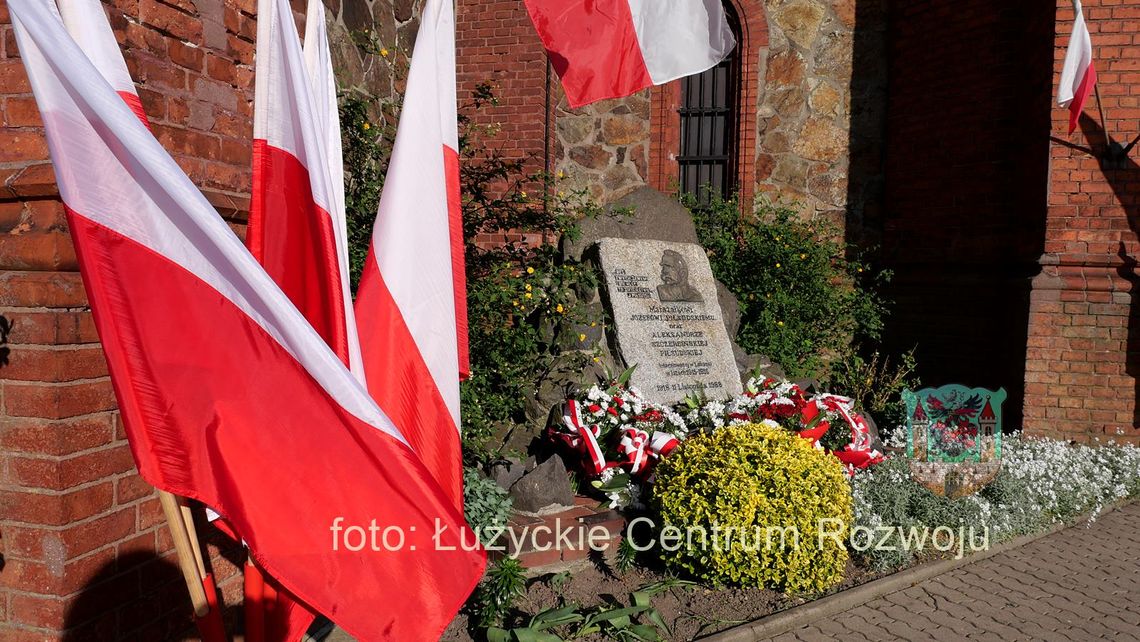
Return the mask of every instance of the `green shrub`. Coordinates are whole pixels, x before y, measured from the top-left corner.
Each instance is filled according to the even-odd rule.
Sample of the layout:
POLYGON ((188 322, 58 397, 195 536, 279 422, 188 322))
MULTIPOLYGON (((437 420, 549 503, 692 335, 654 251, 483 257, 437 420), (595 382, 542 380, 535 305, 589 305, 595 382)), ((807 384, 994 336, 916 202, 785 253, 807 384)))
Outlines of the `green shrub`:
POLYGON ((358 285, 370 244, 380 196, 390 157, 395 129, 383 122, 376 122, 372 115, 383 108, 376 101, 354 94, 341 96, 339 111, 342 128, 342 149, 345 172, 345 200, 351 283, 354 292, 358 285))
POLYGON ((907 421, 906 409, 901 397, 902 390, 907 388, 914 390, 922 387, 915 373, 917 367, 912 350, 893 361, 876 350, 867 359, 854 353, 832 364, 829 376, 825 383, 829 391, 855 399, 856 407, 871 413, 877 423, 881 437, 885 440, 893 434, 905 429, 907 421))
POLYGON ((757 424, 744 424, 725 427, 711 434, 692 437, 659 465, 653 503, 663 523, 696 535, 691 544, 687 540, 674 553, 661 549, 666 562, 708 582, 745 586, 764 586, 796 593, 821 591, 842 579, 847 559, 846 546, 827 538, 818 547, 821 522, 831 532, 834 523, 820 520, 839 519, 842 542, 851 519, 851 490, 840 463, 806 440, 780 429, 757 424))
POLYGON ((495 529, 505 526, 511 514, 513 503, 508 492, 492 480, 480 475, 477 469, 469 467, 464 469, 464 511, 467 522, 483 542, 487 543, 486 536, 495 534, 495 529))
POLYGON ((736 342, 749 353, 762 353, 778 362, 791 377, 812 376, 826 380, 830 364, 857 352, 859 346, 878 339, 885 315, 885 306, 877 289, 890 278, 890 273, 872 270, 866 263, 848 257, 847 247, 836 241, 837 231, 822 221, 802 221, 793 209, 762 203, 750 216, 743 216, 736 201, 712 197, 709 204, 701 207, 692 198, 685 203, 693 211, 699 240, 707 250, 714 274, 738 297, 742 316, 736 342))

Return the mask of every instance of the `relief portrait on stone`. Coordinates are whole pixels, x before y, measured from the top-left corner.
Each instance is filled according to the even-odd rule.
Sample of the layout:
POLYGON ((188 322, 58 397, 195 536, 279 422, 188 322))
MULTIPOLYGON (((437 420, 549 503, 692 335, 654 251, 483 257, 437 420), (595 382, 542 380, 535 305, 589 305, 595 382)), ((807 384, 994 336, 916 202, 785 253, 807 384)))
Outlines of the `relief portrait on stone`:
POLYGON ((656 289, 661 302, 703 302, 703 296, 689 282, 689 269, 686 262, 678 251, 667 249, 662 252, 660 278, 662 282, 656 289))

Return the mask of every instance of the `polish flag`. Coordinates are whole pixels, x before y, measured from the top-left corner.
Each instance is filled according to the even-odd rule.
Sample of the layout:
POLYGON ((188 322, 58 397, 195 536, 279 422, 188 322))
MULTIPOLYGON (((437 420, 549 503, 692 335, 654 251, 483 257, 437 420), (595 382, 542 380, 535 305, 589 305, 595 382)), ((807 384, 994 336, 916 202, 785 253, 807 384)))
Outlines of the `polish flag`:
POLYGON ((466 302, 459 190, 453 7, 450 0, 428 0, 424 8, 408 78, 400 121, 355 306, 369 391, 430 469, 457 507, 462 507, 459 380, 466 371, 466 302))
POLYGON ((7 0, 20 52, 39 106, 84 281, 135 460, 143 479, 162 490, 201 501, 221 513, 249 545, 253 557, 289 590, 362 640, 437 640, 479 578, 486 560, 482 551, 463 550, 474 542, 462 515, 386 415, 237 238, 132 111, 106 83, 42 0, 7 0))
POLYGON ((707 70, 725 58, 736 44, 720 0, 599 0, 587 2, 580 0, 525 0, 528 12, 547 51, 550 62, 561 80, 570 106, 576 108, 603 99, 624 97, 646 88, 707 70))
MULTIPOLYGON (((341 139, 337 100, 322 0, 310 0, 307 4, 304 46, 298 39, 290 8, 274 2, 260 4, 258 16, 273 16, 269 30, 258 32, 257 82, 255 86, 255 122, 266 125, 259 136, 255 131, 254 166, 255 193, 264 199, 253 202, 246 244, 279 247, 280 253, 259 251, 257 256, 331 346, 359 378, 363 376, 355 319, 348 307, 351 303, 341 139), (276 102, 272 95, 277 91, 295 96, 293 105, 276 102), (292 190, 307 188, 311 193, 298 196, 292 190), (335 271, 330 264, 330 258, 336 258, 335 271), (315 161, 301 163, 301 156, 315 161)), ((268 577, 263 577, 256 565, 245 565, 245 608, 250 638, 256 640, 299 640, 316 616, 268 577)))
MULTIPOLYGON (((359 377, 364 377, 355 320, 350 312, 351 296, 349 283, 342 172, 338 173, 339 155, 328 149, 334 136, 328 102, 336 98, 327 96, 329 78, 318 77, 321 87, 315 92, 288 0, 259 0, 255 84, 252 198, 246 242, 250 250, 339 357, 359 377)), ((328 60, 327 43, 315 39, 311 47, 316 61, 328 60)), ((308 12, 322 14, 317 28, 323 29, 323 10, 313 7, 319 0, 312 1, 308 12)))
POLYGON ((327 33, 325 8, 322 0, 309 0, 307 6, 304 38, 302 50, 315 108, 314 115, 318 133, 322 135, 326 157, 324 163, 329 173, 333 203, 331 213, 337 226, 338 258, 347 283, 348 271, 347 222, 345 208, 343 155, 336 85, 327 33))
MULTIPOLYGON (((142 104, 100 0, 58 0, 58 12, 68 32, 101 75, 131 108, 143 123, 148 123, 142 104)), ((48 3, 49 10, 55 9, 54 5, 48 3)))
POLYGON ((1066 107, 1070 110, 1069 135, 1074 131, 1085 104, 1096 83, 1096 71, 1094 66, 1091 38, 1085 22, 1080 0, 1074 0, 1075 18, 1062 70, 1058 95, 1058 102, 1061 107, 1066 107))

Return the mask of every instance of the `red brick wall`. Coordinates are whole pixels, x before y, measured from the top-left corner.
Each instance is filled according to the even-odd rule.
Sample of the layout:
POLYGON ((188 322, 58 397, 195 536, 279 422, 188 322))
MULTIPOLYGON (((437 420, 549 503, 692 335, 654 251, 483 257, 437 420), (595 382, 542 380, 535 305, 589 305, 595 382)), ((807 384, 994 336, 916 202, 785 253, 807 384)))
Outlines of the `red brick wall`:
POLYGON ((898 351, 916 346, 923 384, 959 383, 994 388, 1002 386, 1011 394, 1004 407, 1007 427, 1019 424, 1025 366, 1030 280, 1037 271, 1044 238, 1054 47, 1052 7, 1020 2, 1017 7, 980 0, 891 3, 887 37, 889 70, 886 140, 883 261, 895 274, 889 295, 897 302, 885 336, 889 347, 898 351))
MULTIPOLYGON (((0 349, 0 624, 0 640, 55 640, 65 633, 92 639, 162 639, 189 626, 189 599, 173 559, 172 544, 153 492, 135 473, 77 268, 38 116, 12 35, 6 6, 0 3, 0 256, 0 315, 5 343, 0 349)), ((238 222, 247 206, 251 127, 253 0, 117 0, 106 7, 157 137, 223 214, 238 222)), ((241 579, 237 567, 211 546, 213 568, 230 603, 240 598, 241 579)))
MULTIPOLYGON (((547 69, 545 53, 521 0, 501 0, 491 1, 459 0, 456 17, 457 31, 456 38, 458 97, 461 108, 470 103, 473 89, 481 82, 491 82, 498 103, 477 113, 467 109, 464 113, 473 114, 477 124, 495 127, 494 144, 510 158, 531 158, 530 170, 537 171, 545 168, 548 117, 546 97, 547 69)), ((557 76, 551 76, 551 84, 558 84, 557 76)))
MULTIPOLYGON (((1095 96, 1091 97, 1076 132, 1067 136, 1068 110, 1052 110, 1048 207, 1042 273, 1033 281, 1026 370, 1026 428, 1037 433, 1059 435, 1082 441, 1098 438, 1140 440, 1137 401, 1140 358, 1140 308, 1135 267, 1140 248, 1140 171, 1135 150, 1127 160, 1105 161, 1105 130, 1095 96)), ((1087 0, 1083 6, 1094 46, 1099 88, 1110 139, 1126 143, 1140 131, 1140 23, 1140 1, 1087 0)), ((1057 1, 1053 80, 1057 84, 1073 18, 1071 3, 1057 1)))
MULTIPOLYGON (((549 79, 552 94, 547 101, 548 83, 546 55, 521 0, 458 0, 456 12, 456 43, 458 100, 461 114, 471 116, 484 133, 483 137, 492 148, 500 150, 507 159, 526 159, 525 171, 529 174, 550 170, 550 147, 553 143, 553 111, 559 97, 558 78, 551 72, 549 79), (484 82, 492 84, 496 103, 477 111, 470 107, 475 86, 484 82)), ((523 235, 509 234, 477 239, 481 243, 490 244, 521 240, 523 235)), ((542 185, 532 185, 537 192, 542 185)))

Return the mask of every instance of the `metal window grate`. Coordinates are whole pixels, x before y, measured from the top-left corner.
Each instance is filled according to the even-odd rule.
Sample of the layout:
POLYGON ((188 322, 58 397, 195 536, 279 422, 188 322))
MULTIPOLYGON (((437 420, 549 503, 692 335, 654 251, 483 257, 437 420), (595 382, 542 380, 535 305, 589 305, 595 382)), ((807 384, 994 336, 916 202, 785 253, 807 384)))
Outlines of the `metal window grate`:
MULTIPOLYGON (((717 194, 726 198, 731 197, 737 189, 736 171, 737 163, 737 118, 739 103, 739 57, 735 49, 725 60, 707 71, 682 79, 682 97, 680 110, 680 148, 678 158, 680 187, 682 192, 696 196, 702 204, 707 204, 709 194, 717 194)), ((739 43, 739 28, 731 6, 726 5, 730 25, 739 43)))

